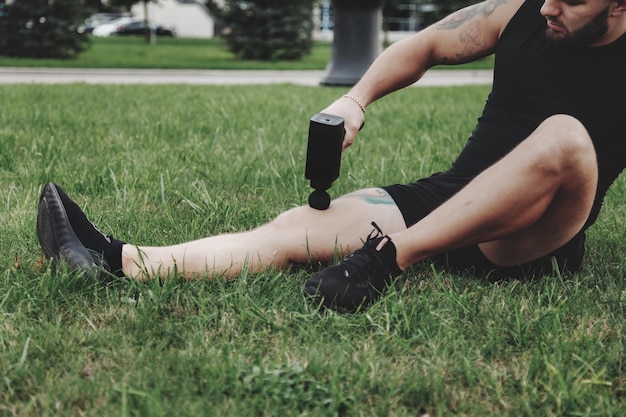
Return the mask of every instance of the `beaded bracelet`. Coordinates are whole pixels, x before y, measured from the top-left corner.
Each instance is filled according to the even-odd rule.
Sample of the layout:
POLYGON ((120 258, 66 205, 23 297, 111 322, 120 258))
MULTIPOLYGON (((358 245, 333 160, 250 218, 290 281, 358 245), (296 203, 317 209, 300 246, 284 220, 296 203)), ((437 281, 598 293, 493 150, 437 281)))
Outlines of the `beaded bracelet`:
POLYGON ((346 95, 348 94, 344 95, 343 94, 342 98, 346 98, 351 100, 357 104, 361 109, 364 114, 365 112, 365 106, 355 97, 351 95, 346 95))

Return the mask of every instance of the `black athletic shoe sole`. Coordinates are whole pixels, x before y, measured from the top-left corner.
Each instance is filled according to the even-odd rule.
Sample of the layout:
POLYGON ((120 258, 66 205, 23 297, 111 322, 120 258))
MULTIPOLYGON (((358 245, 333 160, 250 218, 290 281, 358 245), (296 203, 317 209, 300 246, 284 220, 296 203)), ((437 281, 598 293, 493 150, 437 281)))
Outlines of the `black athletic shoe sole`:
POLYGON ((53 269, 58 270, 64 268, 75 273, 83 274, 94 277, 98 277, 102 271, 100 267, 95 263, 93 255, 79 240, 72 229, 64 207, 54 184, 49 183, 44 186, 40 195, 37 219, 37 235, 42 249, 47 257, 52 259, 53 269))

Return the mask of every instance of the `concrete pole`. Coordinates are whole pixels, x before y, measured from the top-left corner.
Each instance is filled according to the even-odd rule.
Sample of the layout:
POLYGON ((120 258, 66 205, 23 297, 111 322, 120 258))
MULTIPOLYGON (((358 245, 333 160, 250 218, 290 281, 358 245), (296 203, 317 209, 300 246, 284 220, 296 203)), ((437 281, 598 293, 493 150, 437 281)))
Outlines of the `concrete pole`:
POLYGON ((331 59, 326 69, 326 73, 320 83, 329 86, 352 86, 359 80, 372 63, 382 51, 382 5, 384 0, 357 1, 353 0, 333 0, 334 14, 334 29, 331 59))

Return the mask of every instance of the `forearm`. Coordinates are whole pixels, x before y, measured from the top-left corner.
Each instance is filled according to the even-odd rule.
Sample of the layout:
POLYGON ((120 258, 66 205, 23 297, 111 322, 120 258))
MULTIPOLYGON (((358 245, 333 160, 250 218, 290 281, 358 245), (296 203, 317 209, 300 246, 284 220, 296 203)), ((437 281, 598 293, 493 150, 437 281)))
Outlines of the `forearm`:
POLYGON ((351 145, 364 121, 364 111, 368 105, 387 94, 412 84, 419 80, 428 69, 436 62, 432 57, 432 51, 429 45, 429 35, 425 30, 409 38, 397 42, 382 53, 375 61, 357 84, 347 94, 350 98, 343 96, 322 111, 323 112, 344 117, 346 134, 344 138, 343 149, 351 145))
POLYGON ((435 64, 429 42, 430 33, 423 31, 411 37, 398 42, 386 49, 375 61, 357 84, 350 90, 349 94, 357 98, 365 107, 380 98, 392 92, 413 84, 419 80, 429 68, 435 64))

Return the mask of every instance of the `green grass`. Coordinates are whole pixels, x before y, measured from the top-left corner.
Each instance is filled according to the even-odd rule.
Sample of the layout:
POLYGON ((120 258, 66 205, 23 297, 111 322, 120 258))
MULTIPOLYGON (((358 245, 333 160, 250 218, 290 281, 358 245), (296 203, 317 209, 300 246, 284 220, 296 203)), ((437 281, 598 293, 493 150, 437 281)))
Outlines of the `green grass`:
MULTIPOLYGON (((218 39, 207 40, 182 38, 158 38, 156 45, 146 44, 142 37, 114 37, 104 38, 92 37, 89 49, 73 60, 35 59, 0 57, 0 67, 52 67, 75 68, 149 68, 172 69, 202 69, 273 70, 323 70, 329 61, 331 50, 331 44, 327 42, 317 42, 310 54, 297 61, 277 61, 273 62, 241 60, 225 49, 222 41, 218 39)), ((492 67, 493 60, 489 58, 463 67, 480 69, 492 67)))
MULTIPOLYGON (((612 188, 597 224, 590 230, 584 268, 578 274, 496 285, 465 275, 451 274, 424 263, 407 272, 381 301, 362 314, 346 315, 318 311, 301 295, 300 286, 314 267, 288 272, 244 273, 231 283, 217 280, 100 283, 51 272, 41 261, 35 230, 37 198, 41 185, 49 180, 63 185, 99 226, 118 237, 142 244, 169 244, 222 232, 252 228, 292 206, 304 203, 310 190, 303 176, 307 119, 343 91, 339 89, 295 86, 156 86, 20 85, 0 87, 0 206, 0 416, 457 416, 622 416, 626 414, 625 305, 626 178, 622 176, 612 188)), ((368 108, 367 126, 342 161, 342 174, 331 190, 333 196, 358 188, 410 180, 446 168, 465 140, 483 104, 487 87, 407 89, 368 108)))

